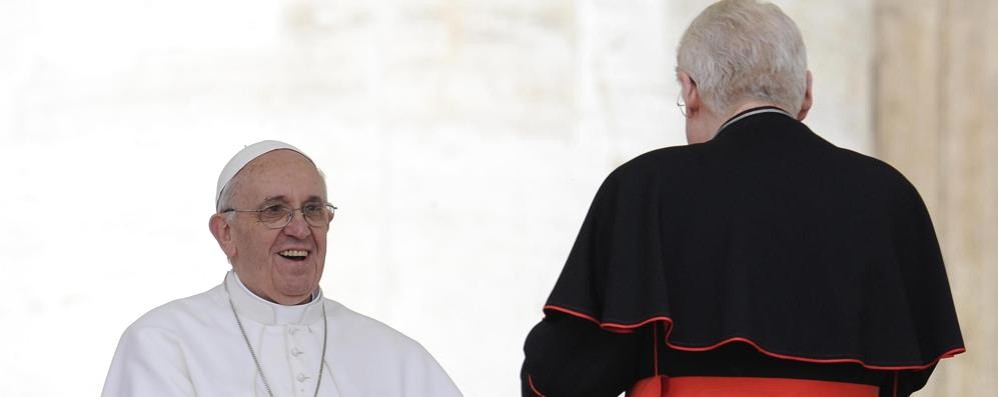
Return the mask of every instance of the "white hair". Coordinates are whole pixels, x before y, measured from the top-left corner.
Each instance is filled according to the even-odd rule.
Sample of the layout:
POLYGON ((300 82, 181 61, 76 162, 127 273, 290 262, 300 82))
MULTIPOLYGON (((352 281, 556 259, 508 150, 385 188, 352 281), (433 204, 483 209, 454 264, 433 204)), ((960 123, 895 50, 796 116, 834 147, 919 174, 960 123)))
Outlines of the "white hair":
POLYGON ((681 38, 677 55, 677 72, 686 72, 695 83, 705 106, 717 114, 724 115, 734 111, 736 106, 748 100, 759 100, 773 104, 793 114, 798 112, 805 96, 807 68, 806 51, 800 31, 794 22, 776 5, 769 3, 760 3, 755 0, 722 0, 710 6, 694 19, 681 38))

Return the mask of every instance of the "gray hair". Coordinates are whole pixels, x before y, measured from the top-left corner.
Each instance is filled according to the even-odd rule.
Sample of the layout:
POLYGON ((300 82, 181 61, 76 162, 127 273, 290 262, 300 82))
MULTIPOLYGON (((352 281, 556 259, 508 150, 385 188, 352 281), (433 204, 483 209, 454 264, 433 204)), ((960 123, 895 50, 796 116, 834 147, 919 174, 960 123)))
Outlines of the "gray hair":
POLYGON ((686 72, 696 82, 701 98, 708 109, 720 115, 725 115, 735 110, 735 106, 746 100, 759 100, 771 103, 795 115, 799 111, 805 95, 807 67, 806 51, 800 31, 794 22, 776 5, 769 3, 760 3, 755 0, 722 0, 710 6, 694 19, 681 38, 677 55, 677 71, 686 72))

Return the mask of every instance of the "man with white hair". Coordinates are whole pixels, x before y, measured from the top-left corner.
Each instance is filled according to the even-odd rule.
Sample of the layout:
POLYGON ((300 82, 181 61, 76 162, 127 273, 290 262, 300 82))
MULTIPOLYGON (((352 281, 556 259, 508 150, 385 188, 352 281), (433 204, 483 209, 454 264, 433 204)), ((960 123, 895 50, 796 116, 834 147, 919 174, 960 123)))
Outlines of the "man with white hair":
POLYGON ((801 34, 795 24, 775 5, 748 0, 725 0, 708 7, 692 22, 679 43, 677 74, 688 145, 651 151, 626 163, 609 175, 597 193, 562 272, 544 308, 545 317, 527 336, 521 379, 523 396, 617 396, 625 390, 632 397, 906 396, 923 387, 938 361, 965 351, 940 251, 926 208, 912 185, 897 171, 881 161, 829 144, 801 123, 812 106, 812 85, 801 34))
POLYGON ((263 141, 244 148, 229 161, 219 177, 215 197, 216 211, 208 222, 211 231, 232 266, 222 284, 204 293, 168 303, 145 314, 125 331, 117 349, 101 395, 106 397, 125 396, 461 396, 459 391, 433 357, 418 343, 382 323, 359 314, 324 296, 318 285, 323 272, 329 226, 337 208, 328 202, 325 180, 312 160, 296 147, 278 141, 263 141))

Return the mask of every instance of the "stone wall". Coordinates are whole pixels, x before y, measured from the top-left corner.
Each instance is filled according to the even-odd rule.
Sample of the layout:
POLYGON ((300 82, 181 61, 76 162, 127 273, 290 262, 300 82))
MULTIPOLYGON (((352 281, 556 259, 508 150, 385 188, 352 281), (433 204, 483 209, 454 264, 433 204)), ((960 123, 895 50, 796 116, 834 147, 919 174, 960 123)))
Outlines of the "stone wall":
POLYGON ((986 0, 901 1, 883 0, 876 5, 875 104, 873 114, 877 155, 900 169, 920 191, 932 215, 943 252, 968 352, 940 365, 923 395, 934 396, 972 396, 994 395, 998 389, 998 342, 998 305, 998 212, 998 165, 994 160, 998 145, 998 69, 998 3, 986 0))

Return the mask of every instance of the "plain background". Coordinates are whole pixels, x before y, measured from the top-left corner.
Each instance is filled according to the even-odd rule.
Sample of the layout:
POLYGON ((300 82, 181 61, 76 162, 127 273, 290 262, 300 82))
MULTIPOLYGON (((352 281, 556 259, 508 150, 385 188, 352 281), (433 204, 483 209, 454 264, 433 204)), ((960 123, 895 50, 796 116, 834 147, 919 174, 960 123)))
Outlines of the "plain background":
MULTIPOLYGON (((141 314, 167 301, 202 292, 221 282, 228 265, 208 230, 216 178, 227 159, 244 145, 264 139, 281 139, 304 149, 327 174, 331 201, 341 208, 332 227, 322 287, 327 296, 390 325, 421 342, 438 359, 467 396, 516 396, 522 344, 555 280, 598 185, 613 168, 647 150, 684 143, 683 122, 676 105, 675 50, 680 33, 708 1, 493 0, 489 1, 273 1, 1 0, 0 5, 0 185, 0 396, 98 395, 120 333, 141 314)), ((777 1, 800 25, 808 47, 817 98, 807 124, 831 142, 866 153, 871 149, 870 115, 871 1, 812 2, 777 1)))

